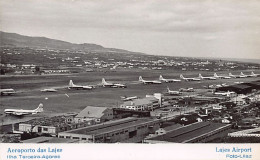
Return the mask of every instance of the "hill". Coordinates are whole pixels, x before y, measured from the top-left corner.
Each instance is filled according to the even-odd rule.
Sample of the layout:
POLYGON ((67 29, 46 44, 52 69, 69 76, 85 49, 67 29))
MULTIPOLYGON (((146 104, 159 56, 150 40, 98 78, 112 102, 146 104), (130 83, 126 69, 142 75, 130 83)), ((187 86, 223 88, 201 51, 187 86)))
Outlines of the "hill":
POLYGON ((78 50, 87 51, 106 52, 128 53, 133 54, 144 54, 142 53, 138 53, 125 50, 121 49, 110 48, 106 48, 100 45, 88 43, 78 44, 67 42, 65 41, 52 39, 44 37, 34 37, 26 36, 14 33, 9 33, 0 31, 0 46, 3 47, 3 46, 7 47, 25 47, 36 48, 55 49, 61 49, 78 50))

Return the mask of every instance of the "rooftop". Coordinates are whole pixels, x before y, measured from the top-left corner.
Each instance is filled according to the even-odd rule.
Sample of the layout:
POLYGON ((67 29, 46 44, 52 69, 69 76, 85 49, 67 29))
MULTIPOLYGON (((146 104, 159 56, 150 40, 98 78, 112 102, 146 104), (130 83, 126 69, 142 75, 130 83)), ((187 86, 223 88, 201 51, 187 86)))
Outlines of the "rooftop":
POLYGON ((82 128, 68 131, 62 133, 70 133, 79 134, 92 135, 96 135, 111 132, 134 126, 140 125, 149 122, 155 121, 159 121, 158 119, 142 118, 128 117, 130 118, 118 119, 120 120, 111 121, 104 123, 95 125, 82 128))
POLYGON ((163 129, 167 132, 169 132, 178 128, 183 127, 181 124, 173 124, 175 125, 168 126, 164 128, 163 129))
POLYGON ((94 117, 98 118, 102 117, 104 113, 103 112, 107 109, 109 108, 105 107, 100 107, 88 106, 80 112, 76 117, 94 117))
POLYGON ((28 139, 21 142, 24 143, 74 143, 78 142, 78 140, 72 139, 66 139, 54 137, 35 137, 37 138, 28 139))
POLYGON ((204 122, 198 122, 196 123, 182 127, 183 128, 178 128, 169 132, 161 136, 153 137, 146 140, 164 141, 170 142, 181 143, 187 140, 189 140, 196 137, 214 130, 227 125, 227 124, 218 123, 204 122))
POLYGON ((127 101, 122 104, 124 105, 128 105, 126 106, 131 105, 138 105, 149 104, 157 101, 159 100, 154 97, 144 97, 146 98, 136 99, 135 99, 131 101, 127 101))

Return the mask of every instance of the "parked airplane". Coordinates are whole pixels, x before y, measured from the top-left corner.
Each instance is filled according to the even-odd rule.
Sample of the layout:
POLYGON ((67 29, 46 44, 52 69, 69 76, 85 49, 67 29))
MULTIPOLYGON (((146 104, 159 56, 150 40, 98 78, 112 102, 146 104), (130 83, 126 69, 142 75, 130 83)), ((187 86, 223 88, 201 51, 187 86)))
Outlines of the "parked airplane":
POLYGON ((245 83, 241 81, 237 81, 239 82, 233 82, 236 84, 240 84, 245 83))
POLYGON ((170 95, 181 95, 181 92, 179 91, 173 91, 168 88, 170 87, 167 87, 167 93, 170 95))
POLYGON ((196 78, 185 78, 181 73, 180 78, 187 81, 200 81, 202 79, 196 78))
POLYGON ((251 75, 245 75, 242 71, 240 74, 241 78, 251 77, 251 75))
POLYGON ((176 82, 180 82, 182 80, 174 79, 166 79, 162 77, 164 76, 160 75, 159 78, 159 80, 167 83, 176 82))
POLYGON ((153 80, 143 80, 142 76, 139 76, 139 81, 143 83, 144 84, 161 84, 161 81, 153 80))
POLYGON ((214 77, 204 77, 200 74, 199 73, 199 77, 200 79, 211 80, 216 80, 216 78, 214 77))
POLYGON ((194 92, 194 89, 192 88, 180 88, 179 91, 182 92, 194 92))
POLYGON ((216 74, 218 73, 214 73, 214 77, 216 78, 223 79, 231 79, 231 77, 227 76, 220 76, 216 74))
POLYGON ((40 91, 45 92, 57 92, 57 90, 52 88, 48 88, 50 89, 43 89, 40 91))
POLYGON ((126 88, 127 86, 123 84, 115 83, 110 83, 106 82, 105 78, 102 78, 102 83, 101 83, 103 87, 107 87, 116 88, 126 88))
POLYGON ((135 99, 139 98, 136 96, 130 97, 124 96, 120 96, 123 101, 129 101, 135 99))
POLYGON ((230 86, 228 84, 224 83, 220 85, 222 85, 222 87, 230 86))
POLYGON ((260 74, 256 74, 252 71, 251 73, 251 77, 256 77, 260 76, 260 74))
POLYGON ((32 110, 15 109, 5 109, 4 112, 6 114, 14 115, 19 116, 31 114, 36 114, 42 112, 43 112, 43 105, 41 102, 38 107, 36 109, 32 110))
POLYGON ((247 76, 239 75, 234 75, 231 73, 229 73, 229 76, 233 78, 245 78, 247 76))
POLYGON ((213 94, 218 95, 226 96, 230 97, 231 95, 235 95, 236 93, 232 91, 233 92, 227 91, 229 92, 213 92, 213 94))
POLYGON ((72 89, 77 89, 75 90, 84 89, 93 89, 93 86, 87 86, 75 85, 72 80, 70 80, 69 85, 69 87, 67 88, 72 89))
POLYGON ((0 94, 3 95, 11 95, 17 93, 13 90, 15 89, 0 89, 0 94))

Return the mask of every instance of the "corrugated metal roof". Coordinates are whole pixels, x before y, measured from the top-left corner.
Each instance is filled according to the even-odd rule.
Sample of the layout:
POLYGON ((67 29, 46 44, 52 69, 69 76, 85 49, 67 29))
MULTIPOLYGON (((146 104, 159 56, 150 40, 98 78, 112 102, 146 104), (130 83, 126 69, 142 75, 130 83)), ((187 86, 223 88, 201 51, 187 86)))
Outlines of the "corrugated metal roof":
POLYGON ((200 122, 196 123, 182 127, 183 128, 176 129, 165 134, 147 139, 149 140, 166 141, 170 142, 181 143, 185 141, 209 132, 224 126, 227 126, 227 124, 217 123, 203 122, 200 122))
POLYGON ((80 140, 68 139, 53 137, 35 137, 37 138, 28 139, 21 142, 24 143, 75 143, 79 141, 80 140))
POLYGON ((166 132, 168 132, 178 128, 183 127, 181 124, 176 124, 163 128, 166 132))

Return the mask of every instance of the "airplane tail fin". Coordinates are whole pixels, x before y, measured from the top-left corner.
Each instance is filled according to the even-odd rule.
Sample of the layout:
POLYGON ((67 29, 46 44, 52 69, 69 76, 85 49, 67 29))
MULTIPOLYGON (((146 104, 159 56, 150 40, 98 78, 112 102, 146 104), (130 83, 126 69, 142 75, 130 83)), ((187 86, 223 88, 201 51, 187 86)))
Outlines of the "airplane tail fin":
POLYGON ((243 76, 245 74, 242 72, 239 74, 243 76))
POLYGON ((72 80, 71 81, 70 79, 69 84, 70 87, 74 86, 74 84, 72 80))
POLYGON ((255 75, 255 74, 252 70, 251 75, 255 75))
POLYGON ((102 78, 102 84, 106 84, 105 78, 102 78))
POLYGON ((214 73, 214 77, 218 77, 217 73, 214 73))
POLYGON ((229 73, 229 76, 233 76, 232 73, 229 73))
POLYGON ((41 102, 39 105, 35 110, 37 112, 43 112, 43 104, 41 102))
POLYGON ((170 92, 170 90, 168 86, 167 87, 167 91, 170 92))
POLYGON ((203 75, 199 74, 199 78, 202 78, 202 76, 203 75))
POLYGON ((183 79, 184 79, 184 77, 181 73, 180 75, 180 78, 183 79))
POLYGON ((162 80, 163 78, 161 74, 159 77, 159 80, 162 80))
POLYGON ((142 76, 139 76, 139 81, 143 81, 143 80, 142 76))

